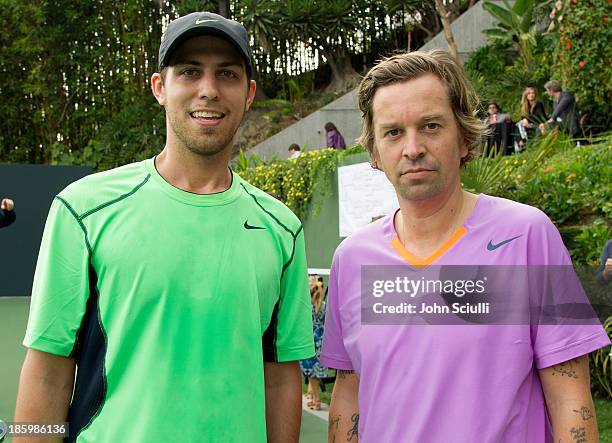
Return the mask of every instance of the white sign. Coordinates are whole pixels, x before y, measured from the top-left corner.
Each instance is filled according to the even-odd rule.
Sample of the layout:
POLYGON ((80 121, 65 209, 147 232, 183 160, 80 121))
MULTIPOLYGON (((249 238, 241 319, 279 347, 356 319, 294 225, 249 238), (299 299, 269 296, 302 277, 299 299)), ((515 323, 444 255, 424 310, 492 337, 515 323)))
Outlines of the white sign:
POLYGON ((382 171, 372 168, 368 162, 346 166, 338 167, 339 215, 339 237, 346 237, 360 228, 383 216, 390 214, 398 205, 395 190, 382 171))

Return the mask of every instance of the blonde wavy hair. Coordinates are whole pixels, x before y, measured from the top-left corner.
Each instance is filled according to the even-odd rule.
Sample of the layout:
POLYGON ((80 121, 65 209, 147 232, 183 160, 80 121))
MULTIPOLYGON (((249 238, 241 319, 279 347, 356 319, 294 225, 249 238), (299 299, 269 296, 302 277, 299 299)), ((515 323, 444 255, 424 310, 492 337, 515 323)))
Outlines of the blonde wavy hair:
POLYGON ((376 91, 381 87, 414 79, 427 74, 434 74, 446 85, 454 116, 458 125, 468 150, 468 154, 461 160, 461 167, 477 156, 480 151, 483 137, 486 133, 486 126, 477 116, 478 97, 463 69, 447 52, 440 50, 434 50, 426 52, 420 51, 400 53, 383 59, 367 73, 360 83, 358 90, 358 103, 362 116, 362 132, 358 141, 368 152, 373 166, 377 167, 374 155, 375 146, 373 124, 373 101, 376 91))
POLYGON ((521 112, 522 116, 529 116, 534 107, 537 101, 537 90, 532 87, 528 87, 522 92, 521 103, 521 112), (534 101, 530 104, 527 96, 530 91, 533 91, 535 95, 534 101))

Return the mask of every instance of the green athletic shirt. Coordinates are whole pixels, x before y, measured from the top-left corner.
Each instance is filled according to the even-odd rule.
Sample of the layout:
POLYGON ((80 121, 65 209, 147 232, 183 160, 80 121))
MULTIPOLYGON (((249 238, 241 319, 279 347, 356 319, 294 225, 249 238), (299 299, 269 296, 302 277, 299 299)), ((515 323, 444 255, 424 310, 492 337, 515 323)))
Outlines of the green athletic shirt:
POLYGON ((54 199, 45 228, 35 275, 29 321, 24 343, 29 348, 77 359, 77 378, 69 414, 71 442, 266 442, 264 379, 264 361, 282 362, 310 358, 314 353, 303 229, 295 215, 280 202, 242 180, 233 171, 230 189, 217 194, 201 195, 182 191, 166 182, 157 172, 152 159, 86 177, 70 185, 54 199))

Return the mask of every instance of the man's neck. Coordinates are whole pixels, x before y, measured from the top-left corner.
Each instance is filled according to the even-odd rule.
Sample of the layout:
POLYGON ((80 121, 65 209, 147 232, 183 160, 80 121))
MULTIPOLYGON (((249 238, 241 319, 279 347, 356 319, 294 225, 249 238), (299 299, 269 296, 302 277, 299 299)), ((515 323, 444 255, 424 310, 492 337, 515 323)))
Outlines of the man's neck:
POLYGON ((199 155, 186 149, 178 149, 167 144, 162 151, 155 159, 155 166, 159 174, 170 184, 185 191, 197 194, 211 194, 225 191, 230 187, 232 178, 228 166, 229 159, 231 154, 230 150, 223 151, 218 154, 210 156, 199 155))
POLYGON ((394 221, 396 230, 401 241, 408 251, 420 258, 428 257, 447 241, 463 224, 475 207, 477 196, 462 190, 458 185, 450 195, 444 195, 425 201, 400 201, 400 209, 394 221))

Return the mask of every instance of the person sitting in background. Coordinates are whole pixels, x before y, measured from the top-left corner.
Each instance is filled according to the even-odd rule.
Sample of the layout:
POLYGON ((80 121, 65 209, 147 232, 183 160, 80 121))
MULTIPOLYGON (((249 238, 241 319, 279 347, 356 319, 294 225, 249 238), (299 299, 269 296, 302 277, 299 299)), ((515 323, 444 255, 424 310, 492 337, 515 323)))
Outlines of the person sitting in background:
POLYGON ((289 159, 297 159, 301 154, 301 149, 299 145, 295 143, 294 143, 289 146, 288 151, 290 155, 289 159))
POLYGON ((528 138, 533 137, 538 125, 546 121, 546 116, 544 107, 541 101, 537 100, 537 93, 536 89, 532 87, 528 87, 523 92, 521 100, 521 119, 517 124, 521 138, 518 144, 520 149, 522 149, 528 138))
POLYGON ((320 363, 319 359, 323 338, 325 314, 326 307, 325 300, 325 295, 322 278, 318 276, 310 276, 309 280, 312 308, 313 333, 315 345, 315 356, 306 360, 299 361, 303 375, 308 379, 308 387, 306 397, 308 400, 307 405, 308 409, 321 410, 321 403, 319 393, 320 380, 327 376, 327 368, 320 363))
MULTIPOLYGON (((554 103, 553 111, 551 116, 546 123, 560 127, 560 129, 574 137, 578 136, 580 129, 578 119, 577 108, 574 94, 568 91, 563 91, 560 82, 556 80, 550 80, 545 84, 546 94, 553 99, 554 103)), ((544 124, 539 125, 540 130, 544 131, 544 124)))
POLYGON ((487 108, 488 116, 485 122, 489 130, 489 133, 486 138, 486 150, 490 149, 493 147, 505 154, 510 154, 509 147, 512 145, 511 128, 508 127, 513 123, 509 115, 501 112, 501 108, 495 101, 489 101, 487 108))
POLYGON ((492 125, 498 123, 502 123, 510 119, 509 115, 501 112, 501 108, 495 101, 490 101, 488 104, 487 111, 489 115, 485 122, 488 125, 492 125))
POLYGON ((345 149, 346 147, 345 141, 343 137, 333 123, 329 122, 325 124, 326 136, 326 143, 328 148, 339 149, 345 149))
POLYGON ((9 226, 15 221, 16 215, 14 209, 14 202, 10 199, 6 198, 1 200, 0 207, 0 228, 9 226))
POLYGON ((612 279, 612 240, 608 240, 605 245, 602 251, 600 259, 600 265, 597 272, 597 278, 598 282, 602 285, 607 285, 612 279))

